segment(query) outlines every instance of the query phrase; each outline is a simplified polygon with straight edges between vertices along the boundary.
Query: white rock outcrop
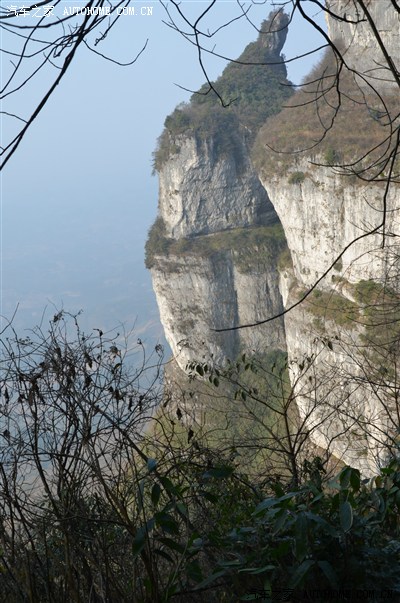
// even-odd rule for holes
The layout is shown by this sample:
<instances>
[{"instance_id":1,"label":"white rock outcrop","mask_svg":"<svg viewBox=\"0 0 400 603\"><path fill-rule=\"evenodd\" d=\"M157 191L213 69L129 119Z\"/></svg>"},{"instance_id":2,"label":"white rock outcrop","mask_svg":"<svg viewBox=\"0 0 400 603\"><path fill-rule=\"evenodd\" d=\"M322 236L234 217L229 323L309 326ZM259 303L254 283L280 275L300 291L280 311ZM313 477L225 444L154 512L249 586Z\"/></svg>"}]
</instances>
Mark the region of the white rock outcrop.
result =
<instances>
[{"instance_id":1,"label":"white rock outcrop","mask_svg":"<svg viewBox=\"0 0 400 603\"><path fill-rule=\"evenodd\" d=\"M295 276L299 283L309 288L316 283L329 268L333 266L343 250L348 249L323 281L319 284L320 288L329 289L339 275L351 283L372 279L381 281L385 278L387 264L393 256L393 249L390 238L386 246L382 249L382 225L384 205L386 205L386 232L396 236L400 236L400 215L397 210L399 201L399 190L394 184L389 190L384 202L384 185L379 183L367 183L338 174L334 168L313 166L306 158L295 161L285 179L271 177L263 181L281 221L293 262ZM290 175L295 172L304 174L304 180L298 183L290 183Z\"/></svg>"},{"instance_id":2,"label":"white rock outcrop","mask_svg":"<svg viewBox=\"0 0 400 603\"><path fill-rule=\"evenodd\" d=\"M260 261L248 271L242 272L236 260L234 251L220 251L205 257L188 254L180 256L157 257L152 272L153 285L160 311L160 316L166 336L178 365L184 370L190 361L212 362L218 365L223 365L227 358L234 360L239 353L247 352L251 354L269 349L285 349L285 339L283 319L274 324L261 325L253 328L221 332L215 330L229 328L235 325L254 323L267 314L275 314L282 311L282 301L279 289L279 278L275 261Z\"/></svg>"},{"instance_id":3,"label":"white rock outcrop","mask_svg":"<svg viewBox=\"0 0 400 603\"><path fill-rule=\"evenodd\" d=\"M249 152L244 139L242 143L241 162L231 155L218 156L213 140L201 141L194 136L180 136L175 142L180 151L170 155L169 159L162 166L159 172L159 215L163 218L167 236L175 239L202 234L208 234L224 230L276 222L276 214L265 190L262 186L249 158Z\"/></svg>"}]
</instances>

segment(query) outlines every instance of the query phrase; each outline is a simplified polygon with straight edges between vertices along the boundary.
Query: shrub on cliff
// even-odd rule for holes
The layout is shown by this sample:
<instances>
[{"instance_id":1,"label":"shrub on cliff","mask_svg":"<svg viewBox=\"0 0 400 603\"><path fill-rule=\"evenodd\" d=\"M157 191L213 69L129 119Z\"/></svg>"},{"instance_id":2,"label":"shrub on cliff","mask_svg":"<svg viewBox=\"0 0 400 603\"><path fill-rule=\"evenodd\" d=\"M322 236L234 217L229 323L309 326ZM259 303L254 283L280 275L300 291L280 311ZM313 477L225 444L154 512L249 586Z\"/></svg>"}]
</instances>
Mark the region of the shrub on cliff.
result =
<instances>
[{"instance_id":1,"label":"shrub on cliff","mask_svg":"<svg viewBox=\"0 0 400 603\"><path fill-rule=\"evenodd\" d=\"M145 265L149 269L154 266L156 255L182 257L193 255L204 258L209 257L220 252L230 253L234 254L234 262L241 273L249 273L254 268L258 268L262 262L269 263L285 249L286 244L283 229L279 223L272 226L258 226L221 231L207 236L197 236L188 238L172 239L165 236L165 225L161 217L158 217L150 229L145 248Z\"/></svg>"},{"instance_id":2,"label":"shrub on cliff","mask_svg":"<svg viewBox=\"0 0 400 603\"><path fill-rule=\"evenodd\" d=\"M145 265L147 269L151 269L154 264L154 259L156 255L167 255L171 242L171 240L166 237L166 233L165 224L162 217L158 216L153 224L149 229L148 236L145 246Z\"/></svg>"}]
</instances>

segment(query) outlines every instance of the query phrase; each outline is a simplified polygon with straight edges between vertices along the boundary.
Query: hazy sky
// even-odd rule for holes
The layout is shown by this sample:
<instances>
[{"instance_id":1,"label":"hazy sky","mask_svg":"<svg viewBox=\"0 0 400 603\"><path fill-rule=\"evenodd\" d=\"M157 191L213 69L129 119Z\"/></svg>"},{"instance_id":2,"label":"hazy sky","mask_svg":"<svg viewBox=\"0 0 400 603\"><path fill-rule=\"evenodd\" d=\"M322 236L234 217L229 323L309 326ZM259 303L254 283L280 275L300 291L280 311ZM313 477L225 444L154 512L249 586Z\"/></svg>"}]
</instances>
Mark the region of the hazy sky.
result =
<instances>
[{"instance_id":1,"label":"hazy sky","mask_svg":"<svg viewBox=\"0 0 400 603\"><path fill-rule=\"evenodd\" d=\"M148 38L147 48L136 63L129 67L119 67L92 54L82 47L73 64L1 176L2 218L2 288L1 292L2 314L9 318L19 303L15 324L20 329L32 327L39 321L46 305L50 313L62 307L73 312L83 308L82 323L86 331L95 327L110 328L122 322L129 328L136 323L137 334L153 343L161 333L150 277L144 267L144 245L148 229L155 218L157 209L157 179L151 175L151 156L166 117L179 102L188 99L189 94L174 84L195 90L205 81L198 63L194 46L164 23L168 16L161 2L133 2L138 7L152 7L152 16L122 16L100 51L124 62L135 56ZM210 42L221 54L235 58L258 34L249 22L244 19L223 30ZM284 52L288 58L322 44L315 33L302 22L293 24ZM218 0L208 24L211 29L241 12L236 1ZM15 102L14 110L27 115L33 99L39 95L44 81L40 76ZM289 78L298 83L315 59L290 64ZM271 2L252 5L249 15L257 26L270 12ZM221 72L225 62L206 56L209 77L216 78ZM181 5L189 14L196 15L205 9L207 2L186 0ZM2 55L2 79L7 70L9 57ZM66 7L80 5L73 0L63 2ZM2 119L3 130L7 133L8 122Z\"/></svg>"}]
</instances>

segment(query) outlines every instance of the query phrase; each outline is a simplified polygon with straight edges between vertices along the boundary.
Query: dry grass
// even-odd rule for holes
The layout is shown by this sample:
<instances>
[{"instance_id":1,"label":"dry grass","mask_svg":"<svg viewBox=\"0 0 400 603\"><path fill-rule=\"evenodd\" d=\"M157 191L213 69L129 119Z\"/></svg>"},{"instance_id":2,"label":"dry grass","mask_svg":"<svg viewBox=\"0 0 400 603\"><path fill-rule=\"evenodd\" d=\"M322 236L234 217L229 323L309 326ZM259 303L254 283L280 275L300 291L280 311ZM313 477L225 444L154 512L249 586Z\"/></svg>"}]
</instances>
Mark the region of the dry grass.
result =
<instances>
[{"instance_id":1,"label":"dry grass","mask_svg":"<svg viewBox=\"0 0 400 603\"><path fill-rule=\"evenodd\" d=\"M385 106L377 94L372 93L367 97L357 84L354 74L345 69L339 72L331 51L311 73L302 87L290 100L280 114L269 119L260 131L254 146L253 158L257 166L266 176L274 174L284 175L297 157L303 157L324 165L343 166L348 173L355 173L368 179L384 176L385 162L394 144L389 115L394 116L396 109L396 100L394 96L385 98Z\"/></svg>"}]
</instances>

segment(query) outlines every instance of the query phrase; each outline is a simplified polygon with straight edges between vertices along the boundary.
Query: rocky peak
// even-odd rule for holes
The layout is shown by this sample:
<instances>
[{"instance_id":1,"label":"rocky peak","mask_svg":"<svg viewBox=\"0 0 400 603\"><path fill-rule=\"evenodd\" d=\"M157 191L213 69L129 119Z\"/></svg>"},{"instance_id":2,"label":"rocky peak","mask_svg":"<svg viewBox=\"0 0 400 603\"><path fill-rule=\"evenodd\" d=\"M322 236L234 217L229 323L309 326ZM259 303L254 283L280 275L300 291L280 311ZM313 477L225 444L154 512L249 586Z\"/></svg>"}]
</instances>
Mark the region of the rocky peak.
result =
<instances>
[{"instance_id":1,"label":"rocky peak","mask_svg":"<svg viewBox=\"0 0 400 603\"><path fill-rule=\"evenodd\" d=\"M270 56L279 56L282 50L286 40L288 29L289 18L287 14L281 10L274 12L261 24L259 37L257 43L263 48L267 49Z\"/></svg>"}]
</instances>

